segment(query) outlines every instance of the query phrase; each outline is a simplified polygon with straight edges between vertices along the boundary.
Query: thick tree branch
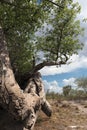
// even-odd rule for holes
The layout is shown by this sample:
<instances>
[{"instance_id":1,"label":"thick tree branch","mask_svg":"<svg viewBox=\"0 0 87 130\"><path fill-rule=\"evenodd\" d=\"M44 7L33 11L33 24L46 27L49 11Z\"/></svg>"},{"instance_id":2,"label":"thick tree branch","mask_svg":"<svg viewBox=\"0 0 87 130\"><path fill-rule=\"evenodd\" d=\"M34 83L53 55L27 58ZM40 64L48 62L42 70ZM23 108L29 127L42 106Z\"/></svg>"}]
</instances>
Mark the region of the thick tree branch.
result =
<instances>
[{"instance_id":1,"label":"thick tree branch","mask_svg":"<svg viewBox=\"0 0 87 130\"><path fill-rule=\"evenodd\" d=\"M56 66L60 65L58 66L62 65L66 64L66 63L68 59L66 60L65 58L65 61L56 62L54 61L48 62L50 61L45 61L37 65L29 72L25 73L22 75L20 77L18 81L18 82L23 90L24 88L25 90L26 84L30 78L34 76L35 73L41 69L46 66ZM17 76L16 75L16 77L17 77Z\"/></svg>"},{"instance_id":2,"label":"thick tree branch","mask_svg":"<svg viewBox=\"0 0 87 130\"><path fill-rule=\"evenodd\" d=\"M53 61L45 61L35 66L33 70L32 69L31 73L34 73L46 66L53 66L66 64L67 61L65 60L66 61L61 61L57 62Z\"/></svg>"}]
</instances>

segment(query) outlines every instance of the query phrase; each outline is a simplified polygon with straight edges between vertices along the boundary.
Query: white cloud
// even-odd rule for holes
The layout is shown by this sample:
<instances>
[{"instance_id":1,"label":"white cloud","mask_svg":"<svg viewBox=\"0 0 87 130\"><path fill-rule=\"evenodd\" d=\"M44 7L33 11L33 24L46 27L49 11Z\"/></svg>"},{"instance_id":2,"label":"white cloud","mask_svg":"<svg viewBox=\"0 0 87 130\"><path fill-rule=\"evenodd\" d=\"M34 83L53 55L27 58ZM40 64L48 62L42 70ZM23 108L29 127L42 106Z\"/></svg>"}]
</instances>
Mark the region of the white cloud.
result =
<instances>
[{"instance_id":1,"label":"white cloud","mask_svg":"<svg viewBox=\"0 0 87 130\"><path fill-rule=\"evenodd\" d=\"M45 90L45 91L50 90L48 91L53 92L58 93L56 92L61 93L62 91L62 87L59 87L58 82L54 80L54 81L49 82L46 80L42 81L44 82Z\"/></svg>"},{"instance_id":2,"label":"white cloud","mask_svg":"<svg viewBox=\"0 0 87 130\"><path fill-rule=\"evenodd\" d=\"M65 86L67 85L76 86L75 81L76 80L73 76L72 78L66 79L63 80L64 87Z\"/></svg>"},{"instance_id":3,"label":"white cloud","mask_svg":"<svg viewBox=\"0 0 87 130\"><path fill-rule=\"evenodd\" d=\"M46 93L48 89L49 91L49 92L62 93L62 87L59 86L57 81L56 80L49 82L46 80L43 81L45 88ZM74 90L75 88L76 90L77 86L75 82L76 79L73 77L72 78L66 79L63 80L62 83L63 81L63 86L71 85Z\"/></svg>"}]
</instances>

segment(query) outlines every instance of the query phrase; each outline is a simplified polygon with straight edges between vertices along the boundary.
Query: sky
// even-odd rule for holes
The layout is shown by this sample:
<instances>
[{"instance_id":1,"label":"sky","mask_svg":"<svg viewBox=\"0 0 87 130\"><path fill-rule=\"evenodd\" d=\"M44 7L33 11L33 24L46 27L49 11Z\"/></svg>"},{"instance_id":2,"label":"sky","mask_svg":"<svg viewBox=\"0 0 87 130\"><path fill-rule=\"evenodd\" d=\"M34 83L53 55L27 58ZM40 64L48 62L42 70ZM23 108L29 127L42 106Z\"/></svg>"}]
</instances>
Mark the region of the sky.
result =
<instances>
[{"instance_id":1,"label":"sky","mask_svg":"<svg viewBox=\"0 0 87 130\"><path fill-rule=\"evenodd\" d=\"M62 92L62 87L68 85L70 85L74 87L76 86L75 82L76 78L79 78L85 76L83 77L87 77L87 22L81 22L81 26L85 28L85 32L83 37L80 38L82 42L83 44L84 42L84 46L83 50L79 51L78 55L74 54L72 56L69 60L67 64L60 67L53 66L49 67L45 67L40 71L42 75L44 86L45 84L45 90L49 89L51 91L58 92L58 93ZM78 19L82 21L85 18L87 18L87 0L74 0L74 1L79 3L81 6L81 12L77 17Z\"/></svg>"}]
</instances>

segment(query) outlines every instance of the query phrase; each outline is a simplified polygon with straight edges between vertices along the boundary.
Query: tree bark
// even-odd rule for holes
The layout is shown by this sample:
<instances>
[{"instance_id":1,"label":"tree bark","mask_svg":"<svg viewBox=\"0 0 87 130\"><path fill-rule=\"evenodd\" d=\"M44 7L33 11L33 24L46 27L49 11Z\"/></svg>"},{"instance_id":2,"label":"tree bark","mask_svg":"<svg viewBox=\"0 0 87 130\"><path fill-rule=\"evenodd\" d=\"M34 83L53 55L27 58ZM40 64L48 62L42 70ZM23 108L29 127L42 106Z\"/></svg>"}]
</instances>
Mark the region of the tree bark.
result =
<instances>
[{"instance_id":1,"label":"tree bark","mask_svg":"<svg viewBox=\"0 0 87 130\"><path fill-rule=\"evenodd\" d=\"M41 110L49 117L50 117L52 113L52 109L49 103L46 99L45 93L44 90L44 85L42 81L40 72L37 72L29 79L28 84L24 91L28 93L35 93L40 97L41 101Z\"/></svg>"},{"instance_id":2,"label":"tree bark","mask_svg":"<svg viewBox=\"0 0 87 130\"><path fill-rule=\"evenodd\" d=\"M34 94L30 93L28 94L23 92L23 90L21 90L18 84L15 79L14 74L11 67L10 60L7 48L7 44L5 38L2 28L1 26L0 28L0 105L7 110L8 110L9 114L10 112L12 116L16 119L24 122L25 128L29 129L30 130L32 129L35 123L37 115L37 113L40 108L40 98L37 94L33 93Z\"/></svg>"},{"instance_id":3,"label":"tree bark","mask_svg":"<svg viewBox=\"0 0 87 130\"><path fill-rule=\"evenodd\" d=\"M47 101L45 97L44 87L42 81L40 74L40 73L35 73L33 79L32 77L25 90L25 91L22 90L16 81L14 75L13 71L11 67L9 55L7 48L7 44L5 38L2 27L0 27L0 106L1 106L6 110L17 120L22 121L23 127L22 129L25 130L32 130L36 121L38 113L38 112L41 108L42 110L46 115L50 117L52 112L51 106L50 105ZM33 85L32 83L33 81Z\"/></svg>"}]
</instances>

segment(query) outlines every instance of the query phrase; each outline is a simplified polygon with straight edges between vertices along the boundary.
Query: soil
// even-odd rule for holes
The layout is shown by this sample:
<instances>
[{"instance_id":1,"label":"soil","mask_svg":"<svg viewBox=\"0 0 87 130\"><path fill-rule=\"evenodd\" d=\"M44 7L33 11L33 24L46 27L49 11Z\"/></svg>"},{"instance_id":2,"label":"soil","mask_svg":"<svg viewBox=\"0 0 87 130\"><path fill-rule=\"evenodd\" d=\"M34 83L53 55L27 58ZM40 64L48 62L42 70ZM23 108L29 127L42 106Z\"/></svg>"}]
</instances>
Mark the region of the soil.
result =
<instances>
[{"instance_id":1,"label":"soil","mask_svg":"<svg viewBox=\"0 0 87 130\"><path fill-rule=\"evenodd\" d=\"M75 101L61 101L61 102L54 100L53 101L51 100L50 102L52 106L53 110L53 114L51 118L48 118L42 113L41 112L39 116L34 130L87 130L87 101L79 101L81 102Z\"/></svg>"},{"instance_id":2,"label":"soil","mask_svg":"<svg viewBox=\"0 0 87 130\"><path fill-rule=\"evenodd\" d=\"M53 100L49 100L50 104L52 105L53 113L51 117L50 118L45 115L45 114L41 112L40 111L39 116L35 125L35 126L34 130L87 130L87 101L79 101L81 102L75 101L61 101ZM18 122L15 122L14 118L13 120L12 118L7 112L3 112L0 108L0 130L22 130L22 124Z\"/></svg>"}]
</instances>

